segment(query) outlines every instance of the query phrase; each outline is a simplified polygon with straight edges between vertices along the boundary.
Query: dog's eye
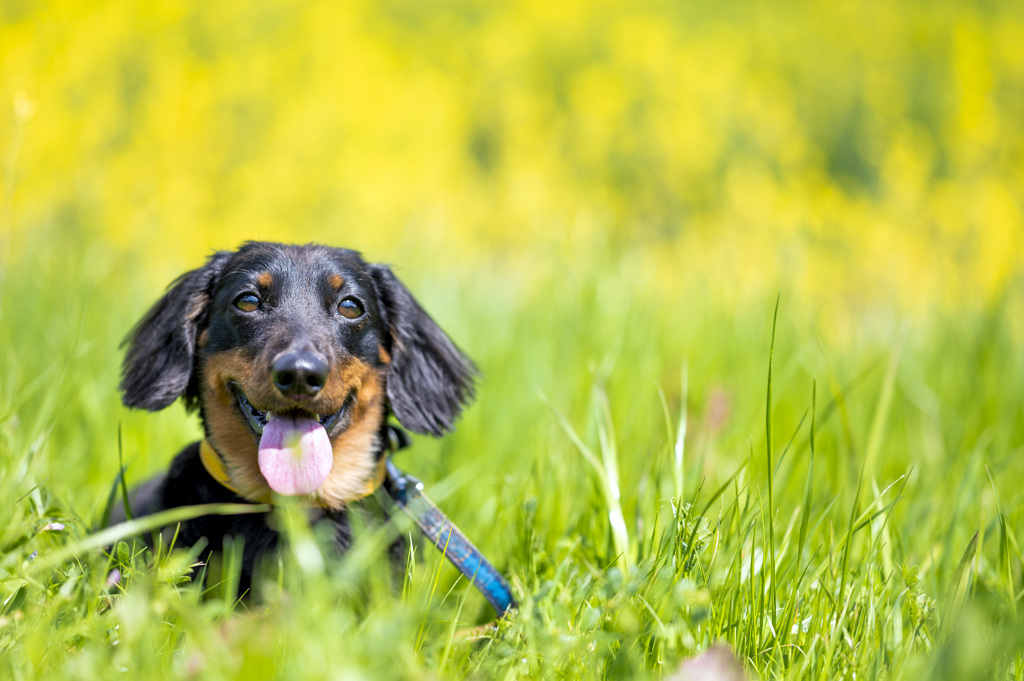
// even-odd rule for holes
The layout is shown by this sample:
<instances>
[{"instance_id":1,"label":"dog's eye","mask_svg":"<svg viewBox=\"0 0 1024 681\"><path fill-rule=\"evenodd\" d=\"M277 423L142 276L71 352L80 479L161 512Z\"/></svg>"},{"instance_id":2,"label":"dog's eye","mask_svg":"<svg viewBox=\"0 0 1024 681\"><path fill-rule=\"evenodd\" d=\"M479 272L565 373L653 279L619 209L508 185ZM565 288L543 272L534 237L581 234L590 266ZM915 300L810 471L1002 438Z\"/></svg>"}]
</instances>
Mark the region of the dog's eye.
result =
<instances>
[{"instance_id":1,"label":"dog's eye","mask_svg":"<svg viewBox=\"0 0 1024 681\"><path fill-rule=\"evenodd\" d=\"M338 306L338 310L341 315L349 319L355 319L361 317L365 311L363 305L357 300L351 297L347 297L340 302Z\"/></svg>"},{"instance_id":2,"label":"dog's eye","mask_svg":"<svg viewBox=\"0 0 1024 681\"><path fill-rule=\"evenodd\" d=\"M260 299L255 295L250 293L246 293L237 298L234 303L235 307L244 312L253 312L261 308Z\"/></svg>"}]
</instances>

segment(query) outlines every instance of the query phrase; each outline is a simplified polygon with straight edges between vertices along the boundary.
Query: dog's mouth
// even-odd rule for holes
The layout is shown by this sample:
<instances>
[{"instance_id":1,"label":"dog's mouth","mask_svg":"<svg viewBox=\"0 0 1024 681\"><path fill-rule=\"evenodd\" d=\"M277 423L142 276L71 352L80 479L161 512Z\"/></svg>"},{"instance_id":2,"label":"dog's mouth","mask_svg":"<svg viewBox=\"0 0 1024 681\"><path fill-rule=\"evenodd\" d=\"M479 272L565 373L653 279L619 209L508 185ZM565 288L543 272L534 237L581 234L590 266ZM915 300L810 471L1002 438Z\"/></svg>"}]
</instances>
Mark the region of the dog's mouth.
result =
<instances>
[{"instance_id":1,"label":"dog's mouth","mask_svg":"<svg viewBox=\"0 0 1024 681\"><path fill-rule=\"evenodd\" d=\"M280 411L260 410L251 403L239 385L232 382L231 386L240 410L258 438L258 462L261 473L272 490L282 495L306 495L317 490L327 478L333 463L333 452L330 438L343 431L351 421L351 408L355 401L355 390L350 391L337 411L323 416L297 407Z\"/></svg>"},{"instance_id":2,"label":"dog's mouth","mask_svg":"<svg viewBox=\"0 0 1024 681\"><path fill-rule=\"evenodd\" d=\"M231 388L234 393L240 410L256 435L262 435L271 418L275 416L289 416L303 418L311 418L320 424L332 439L349 425L351 408L355 400L355 389L350 391L337 411L324 415L317 414L298 408L292 408L278 412L266 411L258 409L249 401L241 387L236 383L230 383Z\"/></svg>"}]
</instances>

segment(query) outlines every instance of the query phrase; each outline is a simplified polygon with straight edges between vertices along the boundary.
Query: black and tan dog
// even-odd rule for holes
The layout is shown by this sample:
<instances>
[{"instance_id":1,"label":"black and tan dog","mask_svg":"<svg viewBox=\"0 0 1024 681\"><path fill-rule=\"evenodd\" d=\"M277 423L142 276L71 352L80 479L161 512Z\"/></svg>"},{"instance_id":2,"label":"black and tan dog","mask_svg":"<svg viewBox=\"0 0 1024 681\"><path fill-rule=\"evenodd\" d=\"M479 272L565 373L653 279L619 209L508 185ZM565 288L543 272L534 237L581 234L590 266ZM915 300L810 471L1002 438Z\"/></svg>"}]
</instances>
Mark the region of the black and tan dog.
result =
<instances>
[{"instance_id":1,"label":"black and tan dog","mask_svg":"<svg viewBox=\"0 0 1024 681\"><path fill-rule=\"evenodd\" d=\"M271 501L272 493L305 497L335 526L338 545L344 549L350 540L346 506L368 495L381 482L390 414L410 431L438 436L451 429L465 404L473 398L474 367L385 265L366 264L355 251L320 246L249 242L236 252L216 252L204 266L181 276L130 333L121 386L125 405L157 411L182 398L188 410L199 408L206 439L188 446L176 457L167 473L146 483L132 494L132 510L136 517L169 508L202 503ZM244 539L241 587L248 587L257 558L277 545L278 536L263 516L208 516L183 524L177 540L189 546L204 537L219 549L226 534Z\"/></svg>"}]
</instances>

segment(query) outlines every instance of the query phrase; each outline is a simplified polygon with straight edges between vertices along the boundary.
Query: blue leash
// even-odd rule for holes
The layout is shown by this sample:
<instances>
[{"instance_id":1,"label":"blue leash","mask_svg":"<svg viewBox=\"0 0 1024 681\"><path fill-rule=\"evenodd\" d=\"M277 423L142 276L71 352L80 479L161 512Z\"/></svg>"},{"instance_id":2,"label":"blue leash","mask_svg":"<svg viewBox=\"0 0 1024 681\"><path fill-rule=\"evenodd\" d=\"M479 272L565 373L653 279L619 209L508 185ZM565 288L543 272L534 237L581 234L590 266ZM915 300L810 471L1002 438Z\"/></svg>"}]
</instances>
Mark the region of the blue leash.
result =
<instances>
[{"instance_id":1,"label":"blue leash","mask_svg":"<svg viewBox=\"0 0 1024 681\"><path fill-rule=\"evenodd\" d=\"M500 616L518 605L506 580L470 541L423 492L423 485L418 479L399 470L389 458L387 462L387 477L383 486L388 495L405 513L409 515L419 528L452 563L483 595Z\"/></svg>"}]
</instances>

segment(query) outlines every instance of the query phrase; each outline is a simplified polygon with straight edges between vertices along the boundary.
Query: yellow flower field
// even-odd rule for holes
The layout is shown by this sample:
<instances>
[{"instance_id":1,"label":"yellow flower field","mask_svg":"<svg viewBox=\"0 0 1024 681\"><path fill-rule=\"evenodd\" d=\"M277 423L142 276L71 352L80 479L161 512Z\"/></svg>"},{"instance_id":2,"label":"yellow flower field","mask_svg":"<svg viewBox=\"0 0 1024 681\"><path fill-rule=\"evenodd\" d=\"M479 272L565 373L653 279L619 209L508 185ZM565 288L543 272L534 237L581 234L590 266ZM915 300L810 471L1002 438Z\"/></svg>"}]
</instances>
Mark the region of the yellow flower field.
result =
<instances>
[{"instance_id":1,"label":"yellow flower field","mask_svg":"<svg viewBox=\"0 0 1024 681\"><path fill-rule=\"evenodd\" d=\"M81 232L82 243L138 253L159 282L211 250L248 239L315 240L357 247L380 259L425 250L451 261L502 252L572 255L600 245L640 252L669 293L683 281L700 280L732 300L775 290L859 312L878 304L908 311L939 305L985 304L1018 274L1024 255L1024 127L1024 18L1011 4L797 3L782 8L740 3L714 8L658 2L415 3L411 2L9 2L0 15L0 148L5 154L3 225L11 258L24 253L24 232L53 229Z\"/></svg>"}]
</instances>

